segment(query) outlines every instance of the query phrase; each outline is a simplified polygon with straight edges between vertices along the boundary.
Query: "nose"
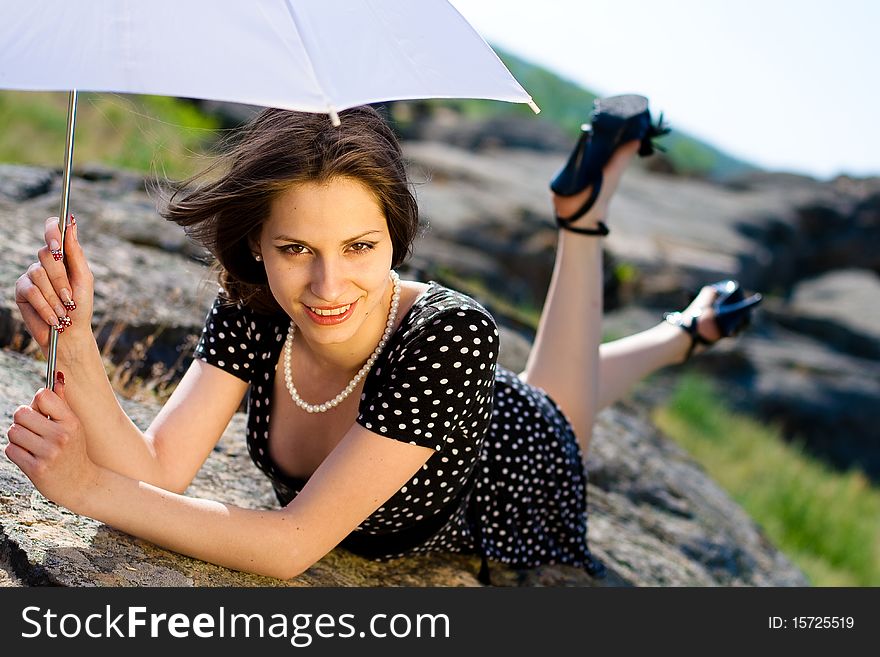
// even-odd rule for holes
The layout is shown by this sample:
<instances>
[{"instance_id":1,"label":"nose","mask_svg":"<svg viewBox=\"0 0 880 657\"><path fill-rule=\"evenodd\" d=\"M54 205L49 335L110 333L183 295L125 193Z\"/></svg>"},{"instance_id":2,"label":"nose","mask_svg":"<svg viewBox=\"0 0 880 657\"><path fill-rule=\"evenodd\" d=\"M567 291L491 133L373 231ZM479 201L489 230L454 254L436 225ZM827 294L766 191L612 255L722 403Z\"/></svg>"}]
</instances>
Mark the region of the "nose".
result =
<instances>
[{"instance_id":1,"label":"nose","mask_svg":"<svg viewBox=\"0 0 880 657\"><path fill-rule=\"evenodd\" d=\"M344 303L348 301L344 296L348 288L348 277L343 263L334 258L320 257L314 260L309 291L315 296L315 300L331 305Z\"/></svg>"}]
</instances>

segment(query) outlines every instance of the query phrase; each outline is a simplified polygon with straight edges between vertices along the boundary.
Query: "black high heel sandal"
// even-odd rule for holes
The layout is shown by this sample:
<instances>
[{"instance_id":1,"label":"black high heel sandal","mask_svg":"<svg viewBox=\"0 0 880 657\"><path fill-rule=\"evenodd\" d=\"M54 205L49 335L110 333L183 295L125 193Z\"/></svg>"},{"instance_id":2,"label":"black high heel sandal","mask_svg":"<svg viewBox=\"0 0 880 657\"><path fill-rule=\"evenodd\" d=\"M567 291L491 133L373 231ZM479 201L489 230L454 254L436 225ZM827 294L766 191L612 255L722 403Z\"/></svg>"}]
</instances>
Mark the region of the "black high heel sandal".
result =
<instances>
[{"instance_id":1,"label":"black high heel sandal","mask_svg":"<svg viewBox=\"0 0 880 657\"><path fill-rule=\"evenodd\" d=\"M758 293L746 298L742 289L737 281L728 279L714 283L712 287L717 291L717 295L712 305L715 315L715 321L720 333L719 339L732 336L739 333L749 325L753 308L762 301L762 295ZM697 345L711 346L719 340L710 341L698 333L698 320L700 315L686 316L679 312L664 313L664 318L667 322L684 330L691 338L691 344L684 361L689 359Z\"/></svg>"},{"instance_id":2,"label":"black high heel sandal","mask_svg":"<svg viewBox=\"0 0 880 657\"><path fill-rule=\"evenodd\" d=\"M635 140L641 140L639 155L643 157L653 154L655 148L662 150L651 141L671 131L664 125L662 113L656 125L652 124L647 98L639 95L622 95L595 100L591 118L592 124L582 126L582 133L568 161L552 179L550 189L559 196L573 196L591 186L591 194L582 207L571 217L563 218L556 215L556 222L562 228L578 233L603 236L609 233L607 226L600 221L596 229L575 227L570 225L590 210L598 198L603 182L602 170L620 145Z\"/></svg>"}]
</instances>

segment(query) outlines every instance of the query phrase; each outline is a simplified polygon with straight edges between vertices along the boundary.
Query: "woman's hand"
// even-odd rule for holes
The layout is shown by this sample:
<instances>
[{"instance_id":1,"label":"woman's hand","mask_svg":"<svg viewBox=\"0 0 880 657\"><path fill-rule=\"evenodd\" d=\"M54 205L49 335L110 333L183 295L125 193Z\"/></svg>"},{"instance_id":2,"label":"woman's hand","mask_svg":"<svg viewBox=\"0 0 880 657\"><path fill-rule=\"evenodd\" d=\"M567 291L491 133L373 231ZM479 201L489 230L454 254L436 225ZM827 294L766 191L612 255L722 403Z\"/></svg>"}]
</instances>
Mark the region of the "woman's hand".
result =
<instances>
[{"instance_id":1,"label":"woman's hand","mask_svg":"<svg viewBox=\"0 0 880 657\"><path fill-rule=\"evenodd\" d=\"M59 255L61 235L57 217L46 219L45 234L46 245L38 251L39 262L33 263L15 283L15 299L28 331L45 355L48 351L50 330L68 331L72 336L91 336L91 322L93 306L93 277L78 239L78 229L72 217L66 231L64 260L56 259Z\"/></svg>"},{"instance_id":2,"label":"woman's hand","mask_svg":"<svg viewBox=\"0 0 880 657\"><path fill-rule=\"evenodd\" d=\"M6 456L25 474L45 497L76 512L95 488L100 468L88 457L84 432L78 418L66 402L64 396L64 378L62 372L57 372L55 390L39 389L29 406L21 406L14 412L13 423L6 432L10 442L5 449Z\"/></svg>"}]
</instances>

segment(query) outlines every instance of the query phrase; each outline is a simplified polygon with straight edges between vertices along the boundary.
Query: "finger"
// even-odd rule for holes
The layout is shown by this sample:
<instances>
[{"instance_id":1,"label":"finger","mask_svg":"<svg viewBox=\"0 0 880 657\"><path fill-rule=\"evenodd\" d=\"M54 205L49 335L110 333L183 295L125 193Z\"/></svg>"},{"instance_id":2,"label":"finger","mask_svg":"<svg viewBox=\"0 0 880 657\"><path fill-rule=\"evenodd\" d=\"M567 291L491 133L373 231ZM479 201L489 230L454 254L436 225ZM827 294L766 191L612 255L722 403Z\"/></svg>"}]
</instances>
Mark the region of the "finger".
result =
<instances>
[{"instance_id":1,"label":"finger","mask_svg":"<svg viewBox=\"0 0 880 657\"><path fill-rule=\"evenodd\" d=\"M47 418L39 408L39 391L32 402L32 406L21 406L13 413L13 422L25 428L39 436L48 437L55 429L55 424L52 419Z\"/></svg>"},{"instance_id":2,"label":"finger","mask_svg":"<svg viewBox=\"0 0 880 657\"><path fill-rule=\"evenodd\" d=\"M64 261L58 260L54 257L53 253L48 247L44 247L38 250L38 257L50 283L52 292L59 297L63 304L64 314L75 309L75 305L72 292L73 288L69 279L67 270Z\"/></svg>"},{"instance_id":3,"label":"finger","mask_svg":"<svg viewBox=\"0 0 880 657\"><path fill-rule=\"evenodd\" d=\"M27 270L28 276L32 282L39 290L42 296L51 307L59 319L66 317L68 314L68 310L60 297L58 291L55 287L46 268L45 257L48 252L45 247L41 249L39 254L41 262L32 264Z\"/></svg>"},{"instance_id":4,"label":"finger","mask_svg":"<svg viewBox=\"0 0 880 657\"><path fill-rule=\"evenodd\" d=\"M42 271L42 266L36 263L16 282L15 294L16 302L21 309L26 304L47 324L56 328L60 328L60 320L57 312L49 303L38 286L31 280L31 274L38 268Z\"/></svg>"},{"instance_id":5,"label":"finger","mask_svg":"<svg viewBox=\"0 0 880 657\"><path fill-rule=\"evenodd\" d=\"M50 217L45 220L44 233L45 244L51 249L60 251L61 247L61 232L59 223L59 219L56 215L55 217Z\"/></svg>"},{"instance_id":6,"label":"finger","mask_svg":"<svg viewBox=\"0 0 880 657\"><path fill-rule=\"evenodd\" d=\"M65 386L66 382L64 372L60 371L56 371L55 378L55 384L53 388L53 391L65 405L67 405L66 398Z\"/></svg>"},{"instance_id":7,"label":"finger","mask_svg":"<svg viewBox=\"0 0 880 657\"><path fill-rule=\"evenodd\" d=\"M49 337L49 331L55 329L46 323L43 319L33 308L29 303L22 301L18 303L18 307L27 331L40 347L44 351L48 345Z\"/></svg>"},{"instance_id":8,"label":"finger","mask_svg":"<svg viewBox=\"0 0 880 657\"><path fill-rule=\"evenodd\" d=\"M11 444L14 444L26 451L33 456L39 457L45 453L49 444L40 436L20 425L14 423L7 431L7 435Z\"/></svg>"},{"instance_id":9,"label":"finger","mask_svg":"<svg viewBox=\"0 0 880 657\"><path fill-rule=\"evenodd\" d=\"M43 388L36 393L32 407L44 420L46 415L54 421L59 422L67 420L72 412L66 402L55 392L49 389ZM58 384L58 378L56 374L56 387Z\"/></svg>"},{"instance_id":10,"label":"finger","mask_svg":"<svg viewBox=\"0 0 880 657\"><path fill-rule=\"evenodd\" d=\"M70 220L66 232L66 237L64 246L65 254L65 261L69 279L73 286L74 293L78 292L79 286L91 285L92 274L80 242L78 233L79 227L74 215L70 215Z\"/></svg>"},{"instance_id":11,"label":"finger","mask_svg":"<svg viewBox=\"0 0 880 657\"><path fill-rule=\"evenodd\" d=\"M14 443L10 442L5 448L4 452L8 459L14 463L23 473L29 477L33 469L36 464L37 460L31 453Z\"/></svg>"}]
</instances>

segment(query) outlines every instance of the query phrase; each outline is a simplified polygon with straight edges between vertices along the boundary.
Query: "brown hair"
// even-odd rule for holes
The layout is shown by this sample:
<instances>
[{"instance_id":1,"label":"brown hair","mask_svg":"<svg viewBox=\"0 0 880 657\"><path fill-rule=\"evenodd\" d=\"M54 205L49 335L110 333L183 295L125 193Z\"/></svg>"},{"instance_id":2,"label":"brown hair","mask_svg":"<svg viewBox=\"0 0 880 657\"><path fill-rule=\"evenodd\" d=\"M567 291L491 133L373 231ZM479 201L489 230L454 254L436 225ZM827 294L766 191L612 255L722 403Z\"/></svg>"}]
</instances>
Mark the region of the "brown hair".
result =
<instances>
[{"instance_id":1,"label":"brown hair","mask_svg":"<svg viewBox=\"0 0 880 657\"><path fill-rule=\"evenodd\" d=\"M304 182L325 182L340 176L355 178L373 192L385 214L393 246L393 267L398 267L409 256L418 228L418 208L407 179L400 146L394 133L378 112L368 105L340 112L341 125L335 128L325 114L266 109L234 134L225 153L205 171L176 185L160 213L163 217L185 227L187 234L211 253L219 266L219 280L229 297L265 314L283 312L271 293L263 266L254 260L249 241L255 239L268 216L272 200L292 184ZM192 187L207 174L220 169L225 172L216 180Z\"/></svg>"}]
</instances>

